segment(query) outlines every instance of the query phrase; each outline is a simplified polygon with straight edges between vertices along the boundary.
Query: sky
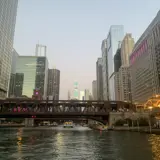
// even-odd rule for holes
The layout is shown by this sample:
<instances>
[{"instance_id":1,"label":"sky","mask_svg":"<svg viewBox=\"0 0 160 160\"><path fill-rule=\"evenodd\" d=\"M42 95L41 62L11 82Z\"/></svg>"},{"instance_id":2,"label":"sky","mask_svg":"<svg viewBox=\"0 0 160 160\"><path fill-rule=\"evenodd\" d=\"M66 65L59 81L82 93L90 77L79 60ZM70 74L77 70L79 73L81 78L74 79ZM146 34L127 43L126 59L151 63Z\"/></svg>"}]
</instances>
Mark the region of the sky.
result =
<instances>
[{"instance_id":1,"label":"sky","mask_svg":"<svg viewBox=\"0 0 160 160\"><path fill-rule=\"evenodd\" d=\"M51 68L55 67L60 70L61 74L60 87L60 99L67 99L68 90L72 90L75 81L79 82L79 90L90 89L91 92L92 85L92 81L96 79L96 62L98 57L101 57L101 46L102 40L106 38L111 25L124 25L125 33L131 33L136 42L138 39L156 15L160 7L160 0L19 0L14 41L14 47L20 55L35 55L35 47L37 43L39 43L47 46L47 55L49 62L49 67Z\"/></svg>"}]
</instances>

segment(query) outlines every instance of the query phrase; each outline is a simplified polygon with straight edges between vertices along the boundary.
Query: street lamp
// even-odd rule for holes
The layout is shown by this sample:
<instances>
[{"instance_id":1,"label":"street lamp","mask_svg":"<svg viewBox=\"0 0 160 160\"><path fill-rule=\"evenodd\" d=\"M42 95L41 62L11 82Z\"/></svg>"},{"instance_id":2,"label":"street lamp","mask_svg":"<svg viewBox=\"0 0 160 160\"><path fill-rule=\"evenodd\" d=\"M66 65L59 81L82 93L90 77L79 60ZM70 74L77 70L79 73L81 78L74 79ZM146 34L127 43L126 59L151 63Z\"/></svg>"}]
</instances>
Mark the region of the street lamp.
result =
<instances>
[{"instance_id":1,"label":"street lamp","mask_svg":"<svg viewBox=\"0 0 160 160\"><path fill-rule=\"evenodd\" d=\"M160 96L156 94L155 97L158 98Z\"/></svg>"},{"instance_id":2,"label":"street lamp","mask_svg":"<svg viewBox=\"0 0 160 160\"><path fill-rule=\"evenodd\" d=\"M150 115L151 117L151 112L153 107L151 106L147 107L149 108L149 124L150 134L152 131L151 124Z\"/></svg>"}]
</instances>

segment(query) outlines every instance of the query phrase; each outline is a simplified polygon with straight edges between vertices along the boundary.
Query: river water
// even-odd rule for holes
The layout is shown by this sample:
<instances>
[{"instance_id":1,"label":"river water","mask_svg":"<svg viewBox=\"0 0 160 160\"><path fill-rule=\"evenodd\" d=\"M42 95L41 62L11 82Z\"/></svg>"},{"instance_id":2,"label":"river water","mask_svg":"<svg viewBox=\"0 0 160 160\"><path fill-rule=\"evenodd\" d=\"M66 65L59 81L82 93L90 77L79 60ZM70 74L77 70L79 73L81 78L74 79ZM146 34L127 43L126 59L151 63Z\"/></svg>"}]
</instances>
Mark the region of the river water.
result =
<instances>
[{"instance_id":1,"label":"river water","mask_svg":"<svg viewBox=\"0 0 160 160\"><path fill-rule=\"evenodd\" d=\"M61 130L33 128L33 129L18 128L16 129L7 128L3 129L0 129L0 160L160 160L160 136L126 132L115 132L111 131L107 132L103 132L90 130L86 131L82 130Z\"/></svg>"}]
</instances>

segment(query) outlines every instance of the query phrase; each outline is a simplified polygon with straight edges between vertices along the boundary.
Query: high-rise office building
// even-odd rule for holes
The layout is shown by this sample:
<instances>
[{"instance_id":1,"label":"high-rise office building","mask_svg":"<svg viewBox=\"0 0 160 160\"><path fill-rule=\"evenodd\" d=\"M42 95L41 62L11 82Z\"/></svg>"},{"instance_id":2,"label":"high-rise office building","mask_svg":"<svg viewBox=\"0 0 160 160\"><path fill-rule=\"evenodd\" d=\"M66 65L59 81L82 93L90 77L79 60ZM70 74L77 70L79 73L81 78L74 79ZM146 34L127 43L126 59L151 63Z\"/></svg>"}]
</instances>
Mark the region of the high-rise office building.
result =
<instances>
[{"instance_id":1,"label":"high-rise office building","mask_svg":"<svg viewBox=\"0 0 160 160\"><path fill-rule=\"evenodd\" d=\"M122 41L121 48L121 57L122 65L119 70L120 93L120 100L123 101L131 101L131 93L130 76L129 61L129 57L132 52L134 45L134 39L133 39L131 34L129 33L127 33Z\"/></svg>"},{"instance_id":2,"label":"high-rise office building","mask_svg":"<svg viewBox=\"0 0 160 160\"><path fill-rule=\"evenodd\" d=\"M121 45L121 57L122 65L130 66L129 65L129 57L132 52L134 45L134 38L132 38L132 34L131 33L127 33L124 38Z\"/></svg>"},{"instance_id":3,"label":"high-rise office building","mask_svg":"<svg viewBox=\"0 0 160 160\"><path fill-rule=\"evenodd\" d=\"M96 63L96 68L97 82L97 99L99 100L103 100L103 83L102 68L102 58L98 58L98 59Z\"/></svg>"},{"instance_id":4,"label":"high-rise office building","mask_svg":"<svg viewBox=\"0 0 160 160\"><path fill-rule=\"evenodd\" d=\"M155 94L160 94L160 11L159 11L156 16L141 36L138 40L134 47L132 54L130 56L130 60L131 80L131 85L132 101L136 103L142 103L146 102L148 98L152 98L150 97L157 95Z\"/></svg>"},{"instance_id":5,"label":"high-rise office building","mask_svg":"<svg viewBox=\"0 0 160 160\"><path fill-rule=\"evenodd\" d=\"M68 96L68 100L72 99L71 98L71 94L69 89L68 91L68 95L66 96Z\"/></svg>"},{"instance_id":6,"label":"high-rise office building","mask_svg":"<svg viewBox=\"0 0 160 160\"><path fill-rule=\"evenodd\" d=\"M115 77L114 75L115 87L115 100L119 101L120 99L120 85L119 81L120 83L119 74L119 69L121 65L121 48L118 48L116 53L114 57L114 71Z\"/></svg>"},{"instance_id":7,"label":"high-rise office building","mask_svg":"<svg viewBox=\"0 0 160 160\"><path fill-rule=\"evenodd\" d=\"M89 100L93 100L93 96L90 92L89 95Z\"/></svg>"},{"instance_id":8,"label":"high-rise office building","mask_svg":"<svg viewBox=\"0 0 160 160\"><path fill-rule=\"evenodd\" d=\"M115 72L115 77L114 75L115 83L115 100L118 101L120 100L120 83L119 72Z\"/></svg>"},{"instance_id":9,"label":"high-rise office building","mask_svg":"<svg viewBox=\"0 0 160 160\"><path fill-rule=\"evenodd\" d=\"M8 97L14 97L14 91L15 85L16 71L16 66L19 54L17 53L15 49L12 50L11 64L11 68L10 81L9 86Z\"/></svg>"},{"instance_id":10,"label":"high-rise office building","mask_svg":"<svg viewBox=\"0 0 160 160\"><path fill-rule=\"evenodd\" d=\"M102 85L103 89L103 98L99 98L102 100L102 99L107 100L109 100L109 93L108 78L108 62L107 47L107 39L104 39L102 42L101 48L102 56L102 65L101 63L102 67L102 77L103 87ZM100 62L99 63L100 65Z\"/></svg>"},{"instance_id":11,"label":"high-rise office building","mask_svg":"<svg viewBox=\"0 0 160 160\"><path fill-rule=\"evenodd\" d=\"M84 98L85 100L89 100L89 97L90 93L88 89L85 89L84 94Z\"/></svg>"},{"instance_id":12,"label":"high-rise office building","mask_svg":"<svg viewBox=\"0 0 160 160\"><path fill-rule=\"evenodd\" d=\"M47 92L48 92L47 94L50 100L54 99L55 100L59 100L59 96L60 84L60 71L56 69L49 69L48 72L48 87Z\"/></svg>"},{"instance_id":13,"label":"high-rise office building","mask_svg":"<svg viewBox=\"0 0 160 160\"><path fill-rule=\"evenodd\" d=\"M93 100L97 100L97 81L95 79L92 83L92 92Z\"/></svg>"},{"instance_id":14,"label":"high-rise office building","mask_svg":"<svg viewBox=\"0 0 160 160\"><path fill-rule=\"evenodd\" d=\"M85 92L84 91L80 91L80 95L79 100L85 100Z\"/></svg>"},{"instance_id":15,"label":"high-rise office building","mask_svg":"<svg viewBox=\"0 0 160 160\"><path fill-rule=\"evenodd\" d=\"M48 73L48 61L46 57L28 56L19 56L17 62L16 68L16 72L15 91L15 96L18 97L24 95L28 97L32 97L34 89L39 89L39 90L43 96L44 100L46 98L47 94Z\"/></svg>"},{"instance_id":16,"label":"high-rise office building","mask_svg":"<svg viewBox=\"0 0 160 160\"><path fill-rule=\"evenodd\" d=\"M78 82L74 82L74 88L73 95L73 99L77 99L78 100L79 99L79 95Z\"/></svg>"},{"instance_id":17,"label":"high-rise office building","mask_svg":"<svg viewBox=\"0 0 160 160\"><path fill-rule=\"evenodd\" d=\"M118 72L120 67L121 67L121 48L118 48L116 53L114 57L114 72Z\"/></svg>"},{"instance_id":18,"label":"high-rise office building","mask_svg":"<svg viewBox=\"0 0 160 160\"><path fill-rule=\"evenodd\" d=\"M125 101L131 101L131 93L130 78L130 71L128 66L122 65L119 70L119 83L120 95L120 99L118 100Z\"/></svg>"},{"instance_id":19,"label":"high-rise office building","mask_svg":"<svg viewBox=\"0 0 160 160\"><path fill-rule=\"evenodd\" d=\"M18 0L1 0L0 3L0 99L2 99L6 98L8 89L9 87L9 81L11 70L11 52L12 54L14 36L16 19L17 11Z\"/></svg>"},{"instance_id":20,"label":"high-rise office building","mask_svg":"<svg viewBox=\"0 0 160 160\"><path fill-rule=\"evenodd\" d=\"M108 67L108 71L109 87L109 99L111 100L115 100L115 86L114 75L115 77L114 72L114 55L115 55L119 45L119 42L122 41L122 40L124 36L124 30L122 25L112 25L110 28L110 30L108 34L107 41L107 53Z\"/></svg>"}]
</instances>

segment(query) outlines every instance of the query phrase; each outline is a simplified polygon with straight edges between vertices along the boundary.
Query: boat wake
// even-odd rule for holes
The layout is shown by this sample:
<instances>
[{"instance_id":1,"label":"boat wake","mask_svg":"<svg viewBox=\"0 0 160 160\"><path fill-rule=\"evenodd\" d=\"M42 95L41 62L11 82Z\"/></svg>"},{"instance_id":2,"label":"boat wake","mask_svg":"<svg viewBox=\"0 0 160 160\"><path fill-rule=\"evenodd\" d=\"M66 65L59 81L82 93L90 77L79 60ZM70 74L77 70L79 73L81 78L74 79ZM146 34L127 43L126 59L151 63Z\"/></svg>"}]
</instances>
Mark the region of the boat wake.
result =
<instances>
[{"instance_id":1,"label":"boat wake","mask_svg":"<svg viewBox=\"0 0 160 160\"><path fill-rule=\"evenodd\" d=\"M72 128L65 128L62 126L58 126L56 127L52 127L53 130L69 130L74 131L79 130L77 131L82 131L93 130L91 128L87 127L79 126L75 126Z\"/></svg>"}]
</instances>

